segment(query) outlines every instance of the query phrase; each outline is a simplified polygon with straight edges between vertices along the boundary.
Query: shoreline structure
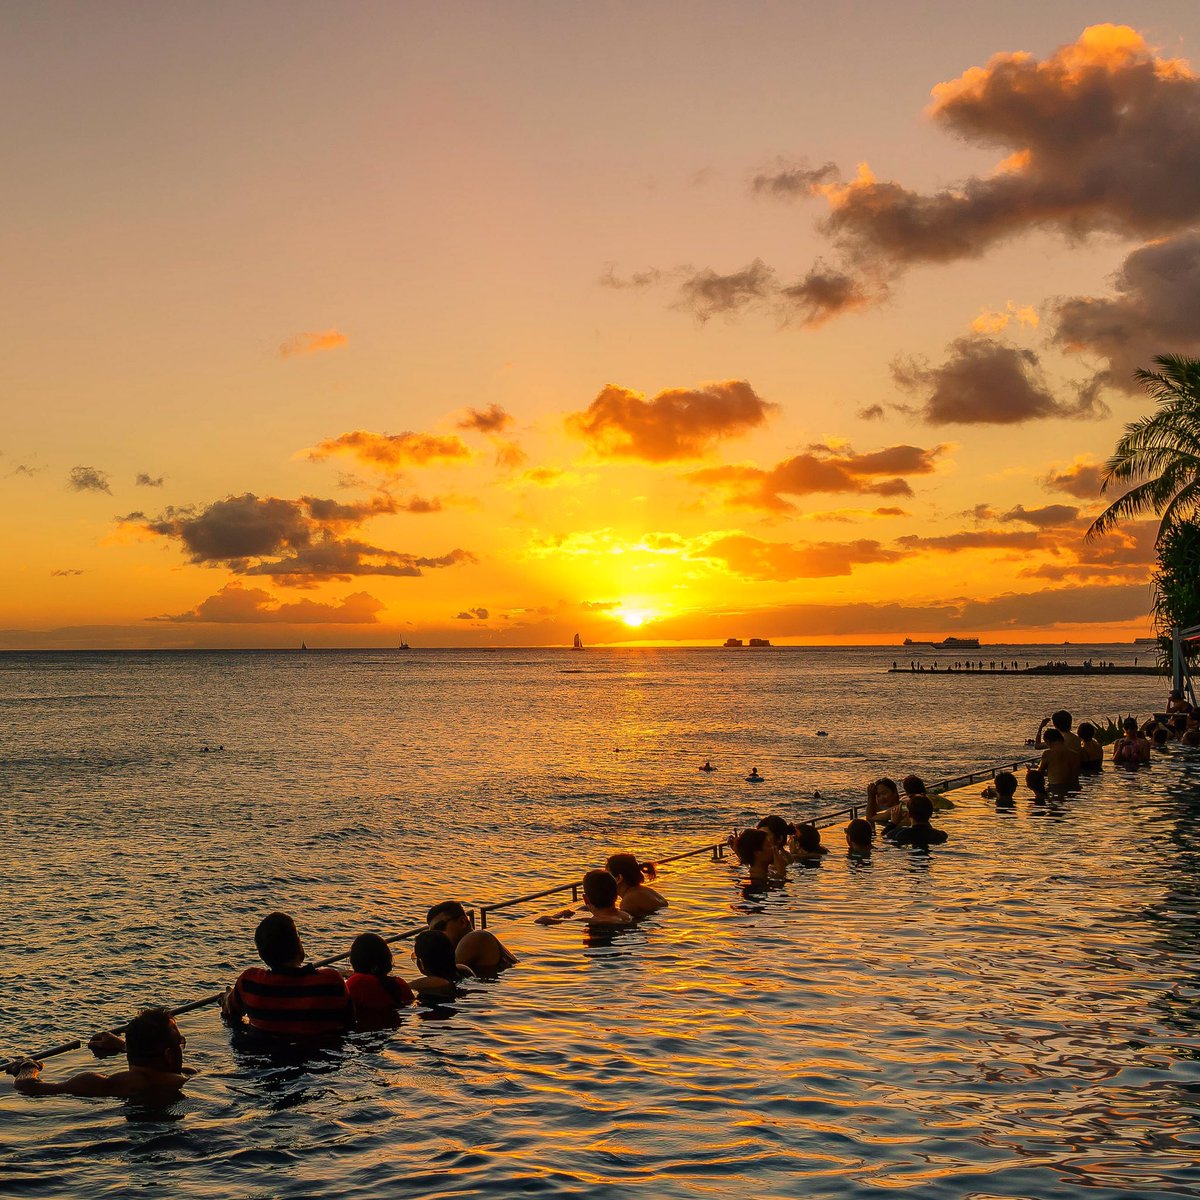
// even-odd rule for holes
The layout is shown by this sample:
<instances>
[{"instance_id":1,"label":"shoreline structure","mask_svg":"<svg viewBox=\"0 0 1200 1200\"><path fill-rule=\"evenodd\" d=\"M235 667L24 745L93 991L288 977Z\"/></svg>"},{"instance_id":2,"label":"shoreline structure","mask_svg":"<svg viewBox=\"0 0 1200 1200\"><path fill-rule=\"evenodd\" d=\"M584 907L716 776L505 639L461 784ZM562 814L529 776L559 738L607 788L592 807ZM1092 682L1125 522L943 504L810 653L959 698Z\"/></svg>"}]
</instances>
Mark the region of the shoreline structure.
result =
<instances>
[{"instance_id":1,"label":"shoreline structure","mask_svg":"<svg viewBox=\"0 0 1200 1200\"><path fill-rule=\"evenodd\" d=\"M1001 763L945 779L927 786L927 794L944 794L993 777L997 772L1031 766L1039 761L1039 755ZM487 929L487 914L514 907L570 890L576 902L583 882L579 880L557 884L537 892L467 908L471 914L479 913L481 929ZM712 862L724 861L727 843L723 840L653 860L657 866L707 854ZM0 1065L0 1072L26 1059L41 1061L80 1049L83 1043L79 1038L46 1049L20 1055ZM830 828L843 818L854 820L865 806L865 800L815 816L810 823L820 828ZM223 993L217 992L167 1010L175 1017L218 1003ZM428 928L425 923L398 931L383 940L389 945L414 938ZM321 967L330 966L349 959L350 951L315 961L312 966ZM127 1026L121 1026L109 1031L117 1035L123 1035Z\"/></svg>"}]
</instances>

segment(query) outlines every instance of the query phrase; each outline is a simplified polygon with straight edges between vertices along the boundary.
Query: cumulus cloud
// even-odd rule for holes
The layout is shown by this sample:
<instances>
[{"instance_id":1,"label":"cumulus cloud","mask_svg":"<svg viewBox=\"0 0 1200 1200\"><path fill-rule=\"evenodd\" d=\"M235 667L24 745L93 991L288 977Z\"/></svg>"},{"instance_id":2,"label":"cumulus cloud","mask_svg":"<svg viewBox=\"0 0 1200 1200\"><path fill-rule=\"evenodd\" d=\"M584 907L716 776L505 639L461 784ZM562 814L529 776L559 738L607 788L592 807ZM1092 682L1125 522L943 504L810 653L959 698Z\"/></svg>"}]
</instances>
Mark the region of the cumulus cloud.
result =
<instances>
[{"instance_id":1,"label":"cumulus cloud","mask_svg":"<svg viewBox=\"0 0 1200 1200\"><path fill-rule=\"evenodd\" d=\"M869 285L865 279L818 263L799 282L779 288L779 295L787 311L788 318L798 321L803 327L816 328L844 312L857 310L879 302L882 297L881 285Z\"/></svg>"},{"instance_id":2,"label":"cumulus cloud","mask_svg":"<svg viewBox=\"0 0 1200 1200\"><path fill-rule=\"evenodd\" d=\"M284 358L307 355L337 349L349 342L347 336L333 328L324 331L314 332L301 332L279 346L280 356Z\"/></svg>"},{"instance_id":3,"label":"cumulus cloud","mask_svg":"<svg viewBox=\"0 0 1200 1200\"><path fill-rule=\"evenodd\" d=\"M1074 402L1064 402L1055 397L1044 380L1038 355L1032 350L1021 348L984 336L964 336L949 344L947 359L935 367L906 355L896 358L890 366L895 385L922 398L920 417L930 424L1013 424L1054 417L1087 418L1108 415L1092 389L1082 390Z\"/></svg>"},{"instance_id":4,"label":"cumulus cloud","mask_svg":"<svg viewBox=\"0 0 1200 1200\"><path fill-rule=\"evenodd\" d=\"M1153 356L1166 352L1200 354L1200 231L1194 230L1143 246L1129 255L1115 277L1110 297L1070 297L1057 302L1053 341L1068 351L1101 358L1105 363L1095 382L1133 393L1141 391L1133 376L1137 368L1153 369Z\"/></svg>"},{"instance_id":5,"label":"cumulus cloud","mask_svg":"<svg viewBox=\"0 0 1200 1200\"><path fill-rule=\"evenodd\" d=\"M702 486L722 488L732 505L778 512L793 511L794 505L784 497L829 493L869 494L888 497L912 495L912 488L905 477L931 474L936 468L938 458L949 448L942 445L927 449L909 445L898 445L860 455L847 446L839 448L818 444L768 470L746 465L727 465L691 472L685 478Z\"/></svg>"},{"instance_id":6,"label":"cumulus cloud","mask_svg":"<svg viewBox=\"0 0 1200 1200\"><path fill-rule=\"evenodd\" d=\"M946 552L981 549L1030 550L1040 548L1043 544L1041 533L1034 531L967 530L945 535L908 535L897 538L897 544L907 549Z\"/></svg>"},{"instance_id":7,"label":"cumulus cloud","mask_svg":"<svg viewBox=\"0 0 1200 1200\"><path fill-rule=\"evenodd\" d=\"M849 575L857 564L892 562L904 557L900 551L886 548L877 541L865 539L845 543L825 542L796 545L762 540L746 535L728 535L714 540L692 556L717 561L732 573L753 580L783 582L795 580Z\"/></svg>"},{"instance_id":8,"label":"cumulus cloud","mask_svg":"<svg viewBox=\"0 0 1200 1200\"><path fill-rule=\"evenodd\" d=\"M723 274L708 268L691 273L681 282L676 307L692 313L703 323L716 315L731 313L752 304L763 302L777 291L778 285L774 271L758 259L739 271Z\"/></svg>"},{"instance_id":9,"label":"cumulus cloud","mask_svg":"<svg viewBox=\"0 0 1200 1200\"><path fill-rule=\"evenodd\" d=\"M178 541L191 563L224 567L246 576L266 575L299 587L330 579L345 580L359 575L420 576L425 568L439 568L478 561L470 552L459 549L434 558L386 549L346 536L371 517L393 513L400 506L389 496L351 504L308 496L293 500L244 494L223 499L203 507L169 507L154 520L137 513L122 519L148 534Z\"/></svg>"},{"instance_id":10,"label":"cumulus cloud","mask_svg":"<svg viewBox=\"0 0 1200 1200\"><path fill-rule=\"evenodd\" d=\"M730 380L702 385L694 389L667 389L647 401L641 393L610 384L601 391L584 412L569 415L566 422L568 431L588 442L595 453L602 458L637 460L656 463L701 457L722 439L742 435L763 424L778 407L761 399L747 381Z\"/></svg>"},{"instance_id":11,"label":"cumulus cloud","mask_svg":"<svg viewBox=\"0 0 1200 1200\"><path fill-rule=\"evenodd\" d=\"M456 420L456 428L490 434L503 432L514 424L514 418L499 404L493 403L485 409L469 408Z\"/></svg>"},{"instance_id":12,"label":"cumulus cloud","mask_svg":"<svg viewBox=\"0 0 1200 1200\"><path fill-rule=\"evenodd\" d=\"M1096 501L1100 495L1103 476L1103 466L1090 460L1087 456L1078 457L1070 464L1064 467L1053 466L1047 475L1040 481L1047 490L1063 492L1085 501Z\"/></svg>"},{"instance_id":13,"label":"cumulus cloud","mask_svg":"<svg viewBox=\"0 0 1200 1200\"><path fill-rule=\"evenodd\" d=\"M1028 524L1040 529L1057 529L1077 525L1079 521L1079 509L1074 506L1059 504L1051 504L1028 510L1024 505L1018 505L999 516L999 521L1007 523L1017 522Z\"/></svg>"},{"instance_id":14,"label":"cumulus cloud","mask_svg":"<svg viewBox=\"0 0 1200 1200\"><path fill-rule=\"evenodd\" d=\"M835 163L827 162L819 168L810 168L805 164L794 164L780 163L774 172L766 171L756 174L750 182L753 193L780 198L804 197L819 194L821 187L837 179L840 174Z\"/></svg>"},{"instance_id":15,"label":"cumulus cloud","mask_svg":"<svg viewBox=\"0 0 1200 1200\"><path fill-rule=\"evenodd\" d=\"M489 616L489 612L488 608L478 607L458 612L455 619L463 621L486 621Z\"/></svg>"},{"instance_id":16,"label":"cumulus cloud","mask_svg":"<svg viewBox=\"0 0 1200 1200\"><path fill-rule=\"evenodd\" d=\"M365 592L352 593L337 603L328 603L305 599L293 602L282 602L264 589L246 588L237 583L230 583L189 611L181 614L156 617L149 619L168 623L279 624L307 625L320 624L375 624L378 612L385 607L381 601Z\"/></svg>"},{"instance_id":17,"label":"cumulus cloud","mask_svg":"<svg viewBox=\"0 0 1200 1200\"><path fill-rule=\"evenodd\" d=\"M68 478L68 485L73 491L84 492L90 491L111 494L111 489L108 473L89 466L76 466L71 469Z\"/></svg>"},{"instance_id":18,"label":"cumulus cloud","mask_svg":"<svg viewBox=\"0 0 1200 1200\"><path fill-rule=\"evenodd\" d=\"M135 481L135 486L143 487L158 488L162 487L164 483L164 476L154 477L145 472L141 472L137 474Z\"/></svg>"},{"instance_id":19,"label":"cumulus cloud","mask_svg":"<svg viewBox=\"0 0 1200 1200\"><path fill-rule=\"evenodd\" d=\"M1017 306L1011 299L1003 310L982 309L980 313L971 323L971 331L982 334L991 334L1004 331L1009 325L1014 323L1035 330L1040 322L1039 314L1033 306Z\"/></svg>"},{"instance_id":20,"label":"cumulus cloud","mask_svg":"<svg viewBox=\"0 0 1200 1200\"><path fill-rule=\"evenodd\" d=\"M308 459L318 461L339 455L349 456L366 465L387 470L397 470L405 467L464 462L472 456L469 448L456 435L442 436L411 432L390 434L356 430L323 441L307 452Z\"/></svg>"}]
</instances>

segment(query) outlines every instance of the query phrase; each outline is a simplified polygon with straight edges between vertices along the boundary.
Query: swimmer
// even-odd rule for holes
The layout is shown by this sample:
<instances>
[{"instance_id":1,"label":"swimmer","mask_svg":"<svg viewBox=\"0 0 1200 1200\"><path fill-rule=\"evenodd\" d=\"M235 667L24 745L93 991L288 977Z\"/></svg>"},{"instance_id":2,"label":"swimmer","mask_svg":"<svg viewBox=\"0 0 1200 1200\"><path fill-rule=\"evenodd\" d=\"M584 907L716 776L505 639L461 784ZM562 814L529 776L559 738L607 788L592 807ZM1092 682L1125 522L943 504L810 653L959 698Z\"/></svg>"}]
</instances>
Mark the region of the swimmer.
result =
<instances>
[{"instance_id":1,"label":"swimmer","mask_svg":"<svg viewBox=\"0 0 1200 1200\"><path fill-rule=\"evenodd\" d=\"M145 1009L127 1025L124 1038L107 1032L94 1035L88 1046L98 1058L125 1052L128 1066L126 1070L107 1075L94 1072L82 1072L55 1084L40 1079L43 1064L32 1060L22 1060L6 1068L14 1077L14 1088L27 1096L67 1095L81 1097L135 1098L157 1095L163 1097L178 1093L194 1070L181 1065L186 1041L167 1008Z\"/></svg>"},{"instance_id":2,"label":"swimmer","mask_svg":"<svg viewBox=\"0 0 1200 1200\"><path fill-rule=\"evenodd\" d=\"M1042 739L1044 748L1038 768L1044 775L1047 787L1051 794L1062 796L1073 790L1078 790L1078 783L1080 767L1080 753L1069 747L1062 731L1056 728L1045 729Z\"/></svg>"},{"instance_id":3,"label":"swimmer","mask_svg":"<svg viewBox=\"0 0 1200 1200\"><path fill-rule=\"evenodd\" d=\"M765 831L770 835L774 848L781 854L786 854L789 842L796 832L794 826L778 815L770 814L759 821L756 827Z\"/></svg>"},{"instance_id":4,"label":"swimmer","mask_svg":"<svg viewBox=\"0 0 1200 1200\"><path fill-rule=\"evenodd\" d=\"M926 786L922 778L914 774L910 774L903 779L901 785L904 791L906 802L918 795L927 795ZM935 811L943 811L955 808L953 802L943 796L937 795L929 797Z\"/></svg>"},{"instance_id":5,"label":"swimmer","mask_svg":"<svg viewBox=\"0 0 1200 1200\"><path fill-rule=\"evenodd\" d=\"M1080 770L1086 773L1095 773L1102 770L1104 755L1103 747L1096 741L1096 731L1094 725L1088 722L1081 722L1078 727L1080 762Z\"/></svg>"},{"instance_id":6,"label":"swimmer","mask_svg":"<svg viewBox=\"0 0 1200 1200\"><path fill-rule=\"evenodd\" d=\"M702 772L713 772L717 770L711 763L711 761L706 759L705 763L698 769Z\"/></svg>"},{"instance_id":7,"label":"swimmer","mask_svg":"<svg viewBox=\"0 0 1200 1200\"><path fill-rule=\"evenodd\" d=\"M733 840L733 847L739 862L748 867L751 881L765 883L771 876L786 877L786 861L776 848L771 834L764 828L740 831Z\"/></svg>"},{"instance_id":8,"label":"swimmer","mask_svg":"<svg viewBox=\"0 0 1200 1200\"><path fill-rule=\"evenodd\" d=\"M412 956L421 975L407 982L407 986L422 999L428 996L435 999L451 997L455 994L459 976L475 974L470 968L456 962L454 945L443 931L428 929L418 934L414 940Z\"/></svg>"},{"instance_id":9,"label":"swimmer","mask_svg":"<svg viewBox=\"0 0 1200 1200\"><path fill-rule=\"evenodd\" d=\"M1028 769L1025 776L1025 784L1032 791L1034 803L1044 803L1048 798L1046 788L1045 774L1040 769Z\"/></svg>"},{"instance_id":10,"label":"swimmer","mask_svg":"<svg viewBox=\"0 0 1200 1200\"><path fill-rule=\"evenodd\" d=\"M897 846L910 846L925 849L932 845L944 844L949 838L945 831L933 827L930 822L934 806L927 795L917 795L912 798L909 804L912 820L911 827L897 830L893 840Z\"/></svg>"},{"instance_id":11,"label":"swimmer","mask_svg":"<svg viewBox=\"0 0 1200 1200\"><path fill-rule=\"evenodd\" d=\"M469 967L475 975L491 975L516 963L517 959L489 930L474 930L473 918L460 902L448 899L428 909L427 924L431 930L445 933L454 946L458 964Z\"/></svg>"},{"instance_id":12,"label":"swimmer","mask_svg":"<svg viewBox=\"0 0 1200 1200\"><path fill-rule=\"evenodd\" d=\"M1014 804L1014 799L1018 784L1016 776L1009 772L1000 772L994 777L993 784L983 790L984 797L996 801L996 808L1012 808Z\"/></svg>"},{"instance_id":13,"label":"swimmer","mask_svg":"<svg viewBox=\"0 0 1200 1200\"><path fill-rule=\"evenodd\" d=\"M866 820L881 823L887 823L889 813L896 809L901 803L899 790L893 779L881 777L870 784L867 789Z\"/></svg>"},{"instance_id":14,"label":"swimmer","mask_svg":"<svg viewBox=\"0 0 1200 1200\"><path fill-rule=\"evenodd\" d=\"M364 933L355 938L350 951L350 961L354 972L347 978L347 988L354 1006L357 1029L379 1029L395 1024L395 1016L398 1009L408 1007L415 1002L414 992L405 981L391 974L394 963L392 951L381 936L371 933Z\"/></svg>"},{"instance_id":15,"label":"swimmer","mask_svg":"<svg viewBox=\"0 0 1200 1200\"><path fill-rule=\"evenodd\" d=\"M745 777L747 782L758 783L763 781L763 777L759 774L757 766L753 766L750 774Z\"/></svg>"},{"instance_id":16,"label":"swimmer","mask_svg":"<svg viewBox=\"0 0 1200 1200\"><path fill-rule=\"evenodd\" d=\"M855 818L849 822L845 828L845 834L848 850L848 854L852 857L865 857L871 854L874 836L874 827L871 822L862 818Z\"/></svg>"},{"instance_id":17,"label":"swimmer","mask_svg":"<svg viewBox=\"0 0 1200 1200\"><path fill-rule=\"evenodd\" d=\"M1150 742L1140 735L1137 720L1131 716L1124 719L1122 726L1125 735L1114 744L1112 758L1113 765L1136 766L1150 762Z\"/></svg>"},{"instance_id":18,"label":"swimmer","mask_svg":"<svg viewBox=\"0 0 1200 1200\"><path fill-rule=\"evenodd\" d=\"M558 924L565 920L578 919L584 920L593 928L602 927L606 928L630 925L634 917L617 906L619 895L617 879L606 870L594 870L586 873L582 881L583 905L580 910L566 909L554 914L548 914L537 918L536 923L544 925Z\"/></svg>"},{"instance_id":19,"label":"swimmer","mask_svg":"<svg viewBox=\"0 0 1200 1200\"><path fill-rule=\"evenodd\" d=\"M791 849L793 861L819 861L829 850L821 844L821 837L819 829L813 823L803 823L795 826Z\"/></svg>"},{"instance_id":20,"label":"swimmer","mask_svg":"<svg viewBox=\"0 0 1200 1200\"><path fill-rule=\"evenodd\" d=\"M605 868L617 881L620 909L635 919L646 916L668 906L667 899L644 882L648 878L653 880L657 874L654 863L640 863L633 854L614 854L606 861Z\"/></svg>"}]
</instances>

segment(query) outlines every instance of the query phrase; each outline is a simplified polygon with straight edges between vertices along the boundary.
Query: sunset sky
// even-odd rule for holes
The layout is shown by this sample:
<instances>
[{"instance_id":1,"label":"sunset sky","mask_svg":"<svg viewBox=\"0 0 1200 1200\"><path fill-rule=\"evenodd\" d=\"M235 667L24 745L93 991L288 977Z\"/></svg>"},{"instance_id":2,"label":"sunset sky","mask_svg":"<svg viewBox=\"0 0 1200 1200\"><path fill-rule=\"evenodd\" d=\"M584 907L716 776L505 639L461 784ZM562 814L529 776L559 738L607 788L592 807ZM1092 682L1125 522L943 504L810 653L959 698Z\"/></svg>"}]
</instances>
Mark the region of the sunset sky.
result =
<instances>
[{"instance_id":1,"label":"sunset sky","mask_svg":"<svg viewBox=\"0 0 1200 1200\"><path fill-rule=\"evenodd\" d=\"M1200 353L1200 8L1193 0L1090 3L598 3L7 5L2 16L4 353L0 360L1 648L248 646L521 645L720 642L729 635L807 644L975 634L988 641L1124 640L1147 633L1154 522L1084 545L1103 462L1124 424L1150 407L1130 375L1160 352Z\"/></svg>"}]
</instances>

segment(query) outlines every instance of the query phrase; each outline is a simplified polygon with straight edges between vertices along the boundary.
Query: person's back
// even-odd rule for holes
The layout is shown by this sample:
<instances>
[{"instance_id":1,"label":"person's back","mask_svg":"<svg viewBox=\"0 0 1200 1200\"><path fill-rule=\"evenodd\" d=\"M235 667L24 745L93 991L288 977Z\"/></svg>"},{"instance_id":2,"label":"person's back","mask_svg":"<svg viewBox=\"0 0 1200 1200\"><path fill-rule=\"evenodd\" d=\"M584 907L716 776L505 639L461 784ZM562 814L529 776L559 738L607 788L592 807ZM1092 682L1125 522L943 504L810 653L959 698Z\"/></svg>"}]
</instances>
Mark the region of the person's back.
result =
<instances>
[{"instance_id":1,"label":"person's back","mask_svg":"<svg viewBox=\"0 0 1200 1200\"><path fill-rule=\"evenodd\" d=\"M932 804L928 796L920 795L910 799L909 807L913 823L908 827L899 829L894 836L894 843L899 846L912 846L924 848L945 843L948 839L947 833L943 830L933 827L930 822L933 812Z\"/></svg>"},{"instance_id":2,"label":"person's back","mask_svg":"<svg viewBox=\"0 0 1200 1200\"><path fill-rule=\"evenodd\" d=\"M1095 739L1096 729L1090 722L1081 722L1078 731L1079 737L1080 769L1086 772L1093 773L1102 770L1104 754L1103 748Z\"/></svg>"},{"instance_id":3,"label":"person's back","mask_svg":"<svg viewBox=\"0 0 1200 1200\"><path fill-rule=\"evenodd\" d=\"M300 1040L326 1037L344 1032L353 1025L353 1011L345 980L339 971L329 967L315 967L304 962L304 949L294 923L287 914L273 913L261 921L255 932L255 944L265 966L245 969L221 1000L223 1017L238 1025L244 1020L256 1031L289 1039Z\"/></svg>"},{"instance_id":4,"label":"person's back","mask_svg":"<svg viewBox=\"0 0 1200 1200\"><path fill-rule=\"evenodd\" d=\"M439 903L428 910L427 923L431 930L445 933L454 946L457 964L468 968L476 975L490 975L517 962L516 958L491 931L474 929L472 917L460 902L451 900Z\"/></svg>"},{"instance_id":5,"label":"person's back","mask_svg":"<svg viewBox=\"0 0 1200 1200\"><path fill-rule=\"evenodd\" d=\"M646 916L669 906L667 899L645 883L647 877L653 881L658 871L653 863L640 863L633 854L614 854L607 860L605 868L617 881L620 909L636 919Z\"/></svg>"},{"instance_id":6,"label":"person's back","mask_svg":"<svg viewBox=\"0 0 1200 1200\"><path fill-rule=\"evenodd\" d=\"M850 821L845 828L845 834L849 855L856 857L863 857L871 853L874 836L874 827L871 821L861 818L855 818Z\"/></svg>"},{"instance_id":7,"label":"person's back","mask_svg":"<svg viewBox=\"0 0 1200 1200\"><path fill-rule=\"evenodd\" d=\"M353 972L345 981L354 1009L358 1029L374 1029L394 1024L397 1011L412 1004L415 998L412 990L405 981L391 974L394 964L392 952L385 941L377 935L368 933L357 936L351 948L350 959Z\"/></svg>"},{"instance_id":8,"label":"person's back","mask_svg":"<svg viewBox=\"0 0 1200 1200\"><path fill-rule=\"evenodd\" d=\"M1056 793L1065 793L1076 786L1079 773L1079 754L1066 745L1064 736L1060 730L1052 728L1045 731L1043 754L1038 768L1043 772L1049 790Z\"/></svg>"}]
</instances>

